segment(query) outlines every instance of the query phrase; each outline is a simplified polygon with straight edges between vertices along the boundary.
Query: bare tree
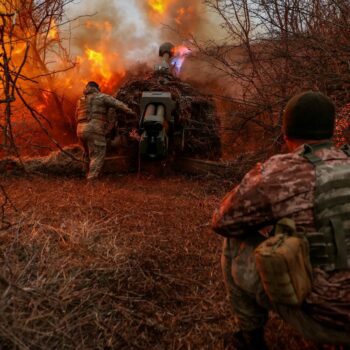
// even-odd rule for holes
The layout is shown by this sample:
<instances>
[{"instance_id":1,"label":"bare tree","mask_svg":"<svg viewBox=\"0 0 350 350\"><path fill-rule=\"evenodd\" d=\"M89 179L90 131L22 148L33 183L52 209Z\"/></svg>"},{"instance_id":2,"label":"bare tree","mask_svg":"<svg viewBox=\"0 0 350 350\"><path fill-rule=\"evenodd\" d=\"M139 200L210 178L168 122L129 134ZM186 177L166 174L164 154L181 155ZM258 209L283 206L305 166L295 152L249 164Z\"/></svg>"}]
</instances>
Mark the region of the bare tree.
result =
<instances>
[{"instance_id":1,"label":"bare tree","mask_svg":"<svg viewBox=\"0 0 350 350\"><path fill-rule=\"evenodd\" d=\"M204 43L194 42L200 52L205 55L216 68L224 72L240 89L240 94L235 96L236 110L232 115L236 119L235 128L240 131L249 124L254 123L256 127L261 128L269 135L269 143L274 146L274 151L279 149L281 141L279 136L282 112L286 101L293 95L299 91L310 89L321 91L331 96L339 108L350 102L349 88L350 76L350 3L346 0L204 0L208 7L219 15L227 35L225 44L214 41ZM237 123L238 118L241 122Z\"/></svg>"},{"instance_id":2,"label":"bare tree","mask_svg":"<svg viewBox=\"0 0 350 350\"><path fill-rule=\"evenodd\" d=\"M0 41L1 45L0 62L0 80L2 85L1 90L3 92L3 96L0 100L0 104L5 104L4 113L4 121L0 126L3 131L3 145L8 149L14 151L18 154L13 133L11 120L12 114L11 105L15 100L15 94L16 84L28 57L29 44L26 44L25 51L21 62L18 67L14 66L12 61L13 45L13 34L15 23L15 13L0 13Z\"/></svg>"},{"instance_id":3,"label":"bare tree","mask_svg":"<svg viewBox=\"0 0 350 350\"><path fill-rule=\"evenodd\" d=\"M11 148L18 155L12 124L13 114L12 106L14 102L18 105L22 105L39 124L49 138L59 147L58 142L53 139L48 129L51 125L49 120L32 103L29 97L35 92L36 96L41 96L41 84L44 80L45 92L50 94L50 101L60 120L65 120L65 115L62 106L62 102L55 85L55 75L59 73L56 67L51 65L52 61L59 59L64 63L62 71L73 68L75 64L69 57L69 52L65 49L58 29L63 24L65 7L74 1L70 0L3 0L2 8L4 12L0 14L0 73L1 93L0 103L4 105L4 118L1 122L4 138L3 144L7 149Z\"/></svg>"},{"instance_id":4,"label":"bare tree","mask_svg":"<svg viewBox=\"0 0 350 350\"><path fill-rule=\"evenodd\" d=\"M31 78L40 80L44 79L46 82L45 86L47 91L51 94L51 99L54 105L54 109L61 120L65 120L65 114L62 107L62 102L59 96L55 82L55 75L58 73L55 67L50 67L50 63L58 59L65 63L64 71L72 68L76 65L70 58L69 54L63 45L59 32L59 28L63 19L65 8L68 4L72 3L72 0L47 0L43 1L33 0L23 0L17 1L9 0L5 0L8 8L15 8L17 16L17 24L14 35L18 43L28 42L30 46L28 61L32 71Z\"/></svg>"}]
</instances>

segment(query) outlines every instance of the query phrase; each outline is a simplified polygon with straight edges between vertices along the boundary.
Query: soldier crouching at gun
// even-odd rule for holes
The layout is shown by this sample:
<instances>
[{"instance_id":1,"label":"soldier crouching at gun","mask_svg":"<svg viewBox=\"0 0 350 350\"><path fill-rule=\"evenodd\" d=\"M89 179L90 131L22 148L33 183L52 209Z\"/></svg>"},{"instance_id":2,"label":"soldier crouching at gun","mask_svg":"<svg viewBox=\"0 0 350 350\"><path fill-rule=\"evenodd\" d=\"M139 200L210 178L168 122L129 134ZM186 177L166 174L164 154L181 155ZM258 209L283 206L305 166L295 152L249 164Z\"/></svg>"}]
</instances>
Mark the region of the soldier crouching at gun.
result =
<instances>
[{"instance_id":1,"label":"soldier crouching at gun","mask_svg":"<svg viewBox=\"0 0 350 350\"><path fill-rule=\"evenodd\" d=\"M79 99L76 111L77 131L77 135L84 149L84 155L83 159L86 165L87 180L91 180L96 179L100 176L103 166L106 154L107 144L107 138L115 124L115 110L121 110L127 114L136 118L136 114L125 104L109 95L101 93L99 86L96 82L92 81L86 85L82 98Z\"/></svg>"},{"instance_id":2,"label":"soldier crouching at gun","mask_svg":"<svg viewBox=\"0 0 350 350\"><path fill-rule=\"evenodd\" d=\"M268 349L264 336L264 328L268 318L268 311L273 310L305 337L321 345L338 345L350 350L350 146L336 148L331 142L335 125L335 108L331 100L319 92L307 92L296 96L287 103L283 118L283 131L289 153L273 156L263 164L259 164L245 176L240 185L227 194L220 207L213 215L213 230L225 237L222 259L222 269L230 303L240 330L226 337L225 345L231 349ZM271 232L264 236L262 232Z\"/></svg>"}]
</instances>

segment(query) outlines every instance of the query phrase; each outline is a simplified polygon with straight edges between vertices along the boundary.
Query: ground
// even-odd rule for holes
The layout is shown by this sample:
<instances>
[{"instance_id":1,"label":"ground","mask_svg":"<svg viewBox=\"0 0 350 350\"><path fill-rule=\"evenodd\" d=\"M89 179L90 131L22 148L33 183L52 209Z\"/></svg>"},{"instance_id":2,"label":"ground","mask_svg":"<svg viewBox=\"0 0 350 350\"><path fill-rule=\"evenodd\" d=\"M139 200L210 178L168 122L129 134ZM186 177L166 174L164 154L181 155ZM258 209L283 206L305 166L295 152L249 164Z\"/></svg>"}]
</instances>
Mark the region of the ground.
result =
<instances>
[{"instance_id":1,"label":"ground","mask_svg":"<svg viewBox=\"0 0 350 350\"><path fill-rule=\"evenodd\" d=\"M17 211L7 204L6 217L13 226L0 232L0 256L2 267L0 278L0 349L223 349L223 335L234 330L234 322L226 301L219 263L222 239L210 230L211 215L226 190L231 186L230 182L180 177L152 178L129 175L122 177L108 177L94 183L87 183L81 178L8 177L0 179ZM270 349L317 349L300 338L273 315L266 330Z\"/></svg>"}]
</instances>

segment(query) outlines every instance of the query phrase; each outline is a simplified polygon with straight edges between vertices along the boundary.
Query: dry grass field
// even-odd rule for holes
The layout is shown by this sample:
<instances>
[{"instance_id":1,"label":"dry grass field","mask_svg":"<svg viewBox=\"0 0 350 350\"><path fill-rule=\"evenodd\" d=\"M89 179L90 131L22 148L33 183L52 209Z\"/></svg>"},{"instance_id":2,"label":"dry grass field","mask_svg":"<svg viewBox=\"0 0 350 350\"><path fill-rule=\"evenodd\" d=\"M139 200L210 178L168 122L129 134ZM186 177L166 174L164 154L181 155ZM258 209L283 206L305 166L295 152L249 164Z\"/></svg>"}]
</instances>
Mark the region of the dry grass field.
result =
<instances>
[{"instance_id":1,"label":"dry grass field","mask_svg":"<svg viewBox=\"0 0 350 350\"><path fill-rule=\"evenodd\" d=\"M223 349L223 335L234 330L234 322L227 303L219 265L221 238L210 231L211 214L230 184L206 179L193 179L173 176L163 179L129 176L108 177L91 184L80 178L10 177L2 178L1 181L17 211L7 204L5 217L13 226L0 232L0 258L1 262L0 287L0 349ZM302 340L273 315L266 330L270 349L317 349L312 345Z\"/></svg>"}]
</instances>

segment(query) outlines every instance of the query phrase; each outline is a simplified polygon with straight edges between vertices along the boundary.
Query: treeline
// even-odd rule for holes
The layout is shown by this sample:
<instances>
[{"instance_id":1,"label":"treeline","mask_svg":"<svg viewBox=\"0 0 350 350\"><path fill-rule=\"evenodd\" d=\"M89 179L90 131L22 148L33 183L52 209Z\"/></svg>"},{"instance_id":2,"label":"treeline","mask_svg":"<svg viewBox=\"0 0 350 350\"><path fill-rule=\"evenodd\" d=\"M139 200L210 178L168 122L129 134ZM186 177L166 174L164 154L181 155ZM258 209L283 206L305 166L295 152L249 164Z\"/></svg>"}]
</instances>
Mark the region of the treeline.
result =
<instances>
[{"instance_id":1,"label":"treeline","mask_svg":"<svg viewBox=\"0 0 350 350\"><path fill-rule=\"evenodd\" d=\"M232 106L231 110L232 128L240 132L252 124L263 133L265 141L272 145L274 150L279 149L281 144L280 133L281 118L286 101L297 92L308 90L318 90L330 96L337 105L339 119L338 123L339 137L344 139L344 130L349 128L349 109L346 105L350 103L350 2L346 0L206 0L206 5L219 16L226 35L224 40L216 40L204 43L193 41L202 54L209 58L210 62L223 72L232 83L239 87L239 93L232 96Z\"/></svg>"}]
</instances>

